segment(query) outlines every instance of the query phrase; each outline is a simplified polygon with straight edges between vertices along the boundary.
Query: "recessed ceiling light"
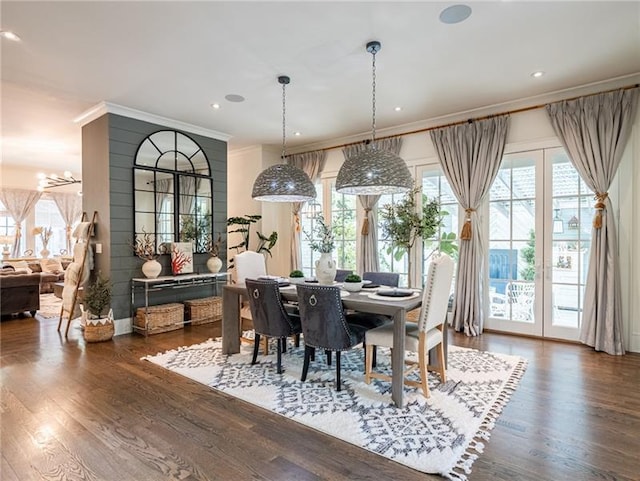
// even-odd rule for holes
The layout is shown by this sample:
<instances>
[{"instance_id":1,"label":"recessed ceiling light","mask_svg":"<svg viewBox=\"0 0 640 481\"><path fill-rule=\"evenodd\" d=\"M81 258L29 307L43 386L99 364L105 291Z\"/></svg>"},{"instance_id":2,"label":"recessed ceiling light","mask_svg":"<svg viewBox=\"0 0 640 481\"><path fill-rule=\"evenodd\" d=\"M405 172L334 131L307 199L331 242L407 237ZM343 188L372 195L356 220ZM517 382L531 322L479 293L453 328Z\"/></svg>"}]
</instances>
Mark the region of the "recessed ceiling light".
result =
<instances>
[{"instance_id":1,"label":"recessed ceiling light","mask_svg":"<svg viewBox=\"0 0 640 481\"><path fill-rule=\"evenodd\" d=\"M459 23L467 19L472 13L472 9L468 5L458 4L446 8L440 13L439 18L442 23L449 24L454 24Z\"/></svg>"},{"instance_id":2,"label":"recessed ceiling light","mask_svg":"<svg viewBox=\"0 0 640 481\"><path fill-rule=\"evenodd\" d=\"M10 31L6 31L2 30L4 31L0 31L0 36L9 40L16 41L20 41L20 37L16 34Z\"/></svg>"},{"instance_id":3,"label":"recessed ceiling light","mask_svg":"<svg viewBox=\"0 0 640 481\"><path fill-rule=\"evenodd\" d=\"M535 78L539 78L545 75L545 72L543 71L536 71L532 73L531 76Z\"/></svg>"},{"instance_id":4,"label":"recessed ceiling light","mask_svg":"<svg viewBox=\"0 0 640 481\"><path fill-rule=\"evenodd\" d=\"M246 99L242 96L237 94L227 94L225 97L226 100L230 102L234 102L237 103L242 102Z\"/></svg>"},{"instance_id":5,"label":"recessed ceiling light","mask_svg":"<svg viewBox=\"0 0 640 481\"><path fill-rule=\"evenodd\" d=\"M402 107L398 106L393 109L397 112L402 111Z\"/></svg>"},{"instance_id":6,"label":"recessed ceiling light","mask_svg":"<svg viewBox=\"0 0 640 481\"><path fill-rule=\"evenodd\" d=\"M297 136L301 136L301 132L297 131L293 133L295 134L293 135Z\"/></svg>"},{"instance_id":7,"label":"recessed ceiling light","mask_svg":"<svg viewBox=\"0 0 640 481\"><path fill-rule=\"evenodd\" d=\"M219 109L220 107L221 106L217 103L212 103L211 106L213 109Z\"/></svg>"}]
</instances>

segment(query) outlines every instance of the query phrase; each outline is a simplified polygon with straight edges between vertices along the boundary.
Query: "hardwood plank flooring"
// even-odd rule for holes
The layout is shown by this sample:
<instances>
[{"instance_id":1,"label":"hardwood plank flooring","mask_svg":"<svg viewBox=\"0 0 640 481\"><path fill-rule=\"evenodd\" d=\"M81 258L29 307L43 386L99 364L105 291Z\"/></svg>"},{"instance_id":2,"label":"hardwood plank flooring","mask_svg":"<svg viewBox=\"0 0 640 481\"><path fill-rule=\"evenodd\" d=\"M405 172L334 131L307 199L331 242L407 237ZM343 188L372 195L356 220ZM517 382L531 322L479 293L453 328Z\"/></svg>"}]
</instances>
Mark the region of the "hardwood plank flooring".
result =
<instances>
[{"instance_id":1,"label":"hardwood plank flooring","mask_svg":"<svg viewBox=\"0 0 640 481\"><path fill-rule=\"evenodd\" d=\"M0 480L235 480L311 481L324 480L441 480L439 476L425 475L258 408L140 360L142 356L192 344L220 335L220 325L201 325L145 338L138 335L119 336L109 343L85 344L79 329L72 326L68 341L56 331L57 321L26 317L5 319L0 325L0 411L1 433ZM451 344L522 356L529 360L527 372L501 415L469 477L470 481L640 480L640 355L608 356L584 346L489 333L473 339L451 331Z\"/></svg>"}]
</instances>

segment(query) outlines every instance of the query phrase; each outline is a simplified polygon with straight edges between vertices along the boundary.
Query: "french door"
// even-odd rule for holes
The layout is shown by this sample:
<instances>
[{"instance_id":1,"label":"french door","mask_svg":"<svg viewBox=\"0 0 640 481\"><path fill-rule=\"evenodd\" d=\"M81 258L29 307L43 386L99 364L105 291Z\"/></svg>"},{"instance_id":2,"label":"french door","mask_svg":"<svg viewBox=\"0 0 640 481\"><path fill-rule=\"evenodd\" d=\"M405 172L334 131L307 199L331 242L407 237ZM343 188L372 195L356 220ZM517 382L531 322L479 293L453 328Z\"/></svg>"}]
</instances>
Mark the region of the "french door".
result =
<instances>
[{"instance_id":1,"label":"french door","mask_svg":"<svg viewBox=\"0 0 640 481\"><path fill-rule=\"evenodd\" d=\"M591 201L593 194L581 180L563 149L553 148L505 155L489 196L489 252L487 262L489 278L489 310L486 328L516 333L571 340L578 340L589 252L591 228Z\"/></svg>"}]
</instances>

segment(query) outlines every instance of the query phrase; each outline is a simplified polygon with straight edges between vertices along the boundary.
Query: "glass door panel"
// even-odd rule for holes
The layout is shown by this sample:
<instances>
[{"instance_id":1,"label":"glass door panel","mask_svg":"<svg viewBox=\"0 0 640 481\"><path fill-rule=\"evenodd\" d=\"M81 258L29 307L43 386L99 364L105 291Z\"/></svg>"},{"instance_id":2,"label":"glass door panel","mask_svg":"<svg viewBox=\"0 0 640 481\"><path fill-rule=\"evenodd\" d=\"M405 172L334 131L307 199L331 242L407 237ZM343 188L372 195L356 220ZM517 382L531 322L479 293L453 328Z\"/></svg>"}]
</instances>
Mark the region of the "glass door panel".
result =
<instances>
[{"instance_id":1,"label":"glass door panel","mask_svg":"<svg viewBox=\"0 0 640 481\"><path fill-rule=\"evenodd\" d=\"M542 318L539 304L535 301L540 297L541 287L538 273L541 255L540 243L536 243L536 232L542 231L537 225L542 222L539 218L537 198L537 186L541 176L542 152L536 151L506 155L489 194L489 251L488 264L489 284L489 316L487 328L531 335L542 335Z\"/></svg>"},{"instance_id":2,"label":"glass door panel","mask_svg":"<svg viewBox=\"0 0 640 481\"><path fill-rule=\"evenodd\" d=\"M551 192L549 211L552 218L550 222L551 228L547 230L548 247L545 264L545 324L544 328L545 336L564 339L577 340L582 319L582 309L588 264L591 234L592 204L593 194L579 176L563 149L550 149L545 152L547 172L546 191Z\"/></svg>"},{"instance_id":3,"label":"glass door panel","mask_svg":"<svg viewBox=\"0 0 640 481\"><path fill-rule=\"evenodd\" d=\"M489 205L489 247L488 268L490 292L490 304L487 328L517 333L571 340L578 340L589 255L593 194L580 178L563 149L557 148L506 155L490 192Z\"/></svg>"}]
</instances>

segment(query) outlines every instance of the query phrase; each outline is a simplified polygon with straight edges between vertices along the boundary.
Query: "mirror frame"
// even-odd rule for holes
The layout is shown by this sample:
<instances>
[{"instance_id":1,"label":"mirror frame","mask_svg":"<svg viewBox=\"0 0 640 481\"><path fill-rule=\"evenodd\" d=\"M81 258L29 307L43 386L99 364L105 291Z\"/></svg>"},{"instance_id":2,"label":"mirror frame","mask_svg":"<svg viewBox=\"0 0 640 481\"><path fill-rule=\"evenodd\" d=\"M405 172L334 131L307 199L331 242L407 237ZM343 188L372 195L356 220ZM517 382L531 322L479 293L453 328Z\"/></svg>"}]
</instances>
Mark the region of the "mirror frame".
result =
<instances>
[{"instance_id":1,"label":"mirror frame","mask_svg":"<svg viewBox=\"0 0 640 481\"><path fill-rule=\"evenodd\" d=\"M159 130L146 137L137 148L134 160L133 176L134 240L146 233L150 234L155 244L155 252L161 254L171 252L161 246L168 243L193 241L193 252L198 253L207 253L207 241L213 236L213 213L214 209L213 182L209 161L205 153L198 143L186 134L175 130ZM158 232L158 227L161 223L158 202L164 203L161 192L155 187L161 179L172 180L171 185L164 194L171 200L164 222L172 226L165 232ZM152 196L153 207L141 211L141 206L144 196ZM151 227L139 224L138 219L143 215L152 216L153 223ZM141 188L141 182L152 187L145 189ZM186 213L180 212L186 208L192 211ZM203 214L202 209L208 209Z\"/></svg>"}]
</instances>

